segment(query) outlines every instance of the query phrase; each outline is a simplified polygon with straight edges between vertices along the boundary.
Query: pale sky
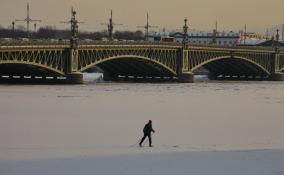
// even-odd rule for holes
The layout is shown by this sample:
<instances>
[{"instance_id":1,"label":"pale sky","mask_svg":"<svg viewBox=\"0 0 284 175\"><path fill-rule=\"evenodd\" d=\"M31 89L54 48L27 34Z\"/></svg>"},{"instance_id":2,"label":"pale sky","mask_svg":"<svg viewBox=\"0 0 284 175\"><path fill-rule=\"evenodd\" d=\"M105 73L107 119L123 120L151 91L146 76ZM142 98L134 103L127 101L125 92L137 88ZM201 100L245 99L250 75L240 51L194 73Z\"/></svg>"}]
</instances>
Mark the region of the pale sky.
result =
<instances>
[{"instance_id":1,"label":"pale sky","mask_svg":"<svg viewBox=\"0 0 284 175\"><path fill-rule=\"evenodd\" d=\"M217 19L220 30L228 30L238 31L244 28L244 25L247 24L248 31L255 31L264 33L266 29L284 23L284 0L27 0L0 0L0 25L7 27L15 19L24 19L26 16L26 3L30 2L30 14L32 19L40 19L44 21L37 26L53 25L59 28L64 28L69 27L59 21L70 20L70 10L72 5L77 11L78 19L86 23L79 26L81 30L95 31L100 30L104 27L101 23L108 21L110 9L114 10L114 21L123 25L116 28L121 30L128 29L135 30L137 26L145 24L146 13L149 12L150 16L150 24L159 26L160 28L173 29L181 28L185 17L189 18L190 28L208 31L213 28Z\"/></svg>"}]
</instances>

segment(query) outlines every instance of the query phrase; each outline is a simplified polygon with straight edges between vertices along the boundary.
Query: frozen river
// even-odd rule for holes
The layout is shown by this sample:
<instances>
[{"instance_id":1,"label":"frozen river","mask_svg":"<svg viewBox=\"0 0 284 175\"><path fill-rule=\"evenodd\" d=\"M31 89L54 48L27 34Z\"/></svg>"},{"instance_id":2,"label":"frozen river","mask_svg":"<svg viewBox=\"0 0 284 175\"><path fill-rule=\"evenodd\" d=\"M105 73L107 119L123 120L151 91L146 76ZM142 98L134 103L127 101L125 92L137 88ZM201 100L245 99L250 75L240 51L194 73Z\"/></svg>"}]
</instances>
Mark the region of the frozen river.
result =
<instances>
[{"instance_id":1,"label":"frozen river","mask_svg":"<svg viewBox=\"0 0 284 175\"><path fill-rule=\"evenodd\" d=\"M12 163L9 163L10 169L1 162L7 162L68 159L81 157L125 155L166 154L178 152L189 152L194 155L194 152L260 150L284 150L284 82L202 82L192 84L151 84L117 83L90 83L83 85L68 86L64 85L0 85L0 173L2 168L2 174L18 174L11 170ZM141 148L134 146L141 137L143 126L150 118L153 122L153 128L157 131L153 136L154 149ZM30 168L25 168L30 175ZM77 172L83 174L87 173Z\"/></svg>"}]
</instances>

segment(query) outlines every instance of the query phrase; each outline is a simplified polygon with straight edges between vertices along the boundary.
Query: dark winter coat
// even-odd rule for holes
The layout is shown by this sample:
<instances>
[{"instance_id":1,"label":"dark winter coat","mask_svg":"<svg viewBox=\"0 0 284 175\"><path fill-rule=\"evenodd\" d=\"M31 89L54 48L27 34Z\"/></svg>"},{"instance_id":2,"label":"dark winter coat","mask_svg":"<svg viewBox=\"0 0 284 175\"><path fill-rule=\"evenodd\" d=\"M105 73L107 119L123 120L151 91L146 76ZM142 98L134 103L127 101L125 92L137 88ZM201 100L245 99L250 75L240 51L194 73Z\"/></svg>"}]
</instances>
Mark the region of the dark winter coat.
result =
<instances>
[{"instance_id":1,"label":"dark winter coat","mask_svg":"<svg viewBox=\"0 0 284 175\"><path fill-rule=\"evenodd\" d=\"M152 133L150 132L155 132L152 127L152 125L153 124L150 123L146 124L143 130L143 131L145 135L149 135Z\"/></svg>"}]
</instances>

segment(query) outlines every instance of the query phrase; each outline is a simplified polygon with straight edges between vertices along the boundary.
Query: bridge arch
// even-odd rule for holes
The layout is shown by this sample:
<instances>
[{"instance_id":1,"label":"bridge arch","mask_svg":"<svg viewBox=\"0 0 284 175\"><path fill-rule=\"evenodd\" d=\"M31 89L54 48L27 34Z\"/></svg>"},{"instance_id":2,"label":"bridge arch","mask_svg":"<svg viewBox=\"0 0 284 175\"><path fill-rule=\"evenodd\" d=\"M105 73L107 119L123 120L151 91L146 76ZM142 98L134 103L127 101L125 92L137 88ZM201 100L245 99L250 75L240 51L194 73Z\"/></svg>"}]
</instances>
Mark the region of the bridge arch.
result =
<instances>
[{"instance_id":1,"label":"bridge arch","mask_svg":"<svg viewBox=\"0 0 284 175\"><path fill-rule=\"evenodd\" d=\"M38 73L40 75L46 74L47 75L64 75L64 72L49 66L34 62L30 62L18 61L20 62L14 61L1 61L0 64L0 73L3 74L7 73L14 74L34 74ZM10 73L9 69L10 67L14 67ZM16 71L14 70L18 70L18 72Z\"/></svg>"},{"instance_id":2,"label":"bridge arch","mask_svg":"<svg viewBox=\"0 0 284 175\"><path fill-rule=\"evenodd\" d=\"M225 73L237 75L241 74L245 74L248 76L252 75L253 76L258 76L256 75L263 76L269 76L272 74L266 68L256 62L253 61L247 58L239 56L219 56L221 57L216 57L212 59L207 60L193 67L192 70L193 72L200 68L201 67L203 67L210 71L211 73L216 74L220 74Z\"/></svg>"},{"instance_id":3,"label":"bridge arch","mask_svg":"<svg viewBox=\"0 0 284 175\"><path fill-rule=\"evenodd\" d=\"M82 66L82 67L78 69L82 72L84 72L93 67L96 66L100 67L102 69L107 72L111 72L110 68L111 69L116 69L117 72L113 72L112 74L123 74L131 76L167 76L171 77L173 76L177 76L177 74L176 70L157 60L142 56L134 55L118 55L120 56L115 56L102 59L85 66Z\"/></svg>"}]
</instances>

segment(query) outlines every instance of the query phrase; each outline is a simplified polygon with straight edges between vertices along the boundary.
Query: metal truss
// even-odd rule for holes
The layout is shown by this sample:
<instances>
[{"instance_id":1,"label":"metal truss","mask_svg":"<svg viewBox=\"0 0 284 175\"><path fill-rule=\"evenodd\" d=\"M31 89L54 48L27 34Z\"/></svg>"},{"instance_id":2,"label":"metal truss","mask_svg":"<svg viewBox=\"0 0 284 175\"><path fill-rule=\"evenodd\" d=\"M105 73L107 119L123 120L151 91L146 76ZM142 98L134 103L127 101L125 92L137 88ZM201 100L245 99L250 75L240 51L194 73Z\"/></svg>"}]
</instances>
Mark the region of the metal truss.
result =
<instances>
[{"instance_id":1,"label":"metal truss","mask_svg":"<svg viewBox=\"0 0 284 175\"><path fill-rule=\"evenodd\" d=\"M81 47L79 50L79 66L78 71L84 71L96 65L109 61L113 60L126 59L126 58L136 60L143 60L147 62L152 63L158 66L160 66L172 73L172 75L177 75L178 64L177 63L179 55L178 54L179 50L175 48L167 47L145 46L125 46L113 45L112 47L104 46L96 46L90 47L86 49Z\"/></svg>"},{"instance_id":2,"label":"metal truss","mask_svg":"<svg viewBox=\"0 0 284 175\"><path fill-rule=\"evenodd\" d=\"M280 53L278 57L276 57L275 70L278 72L283 72L284 74L284 53Z\"/></svg>"},{"instance_id":3,"label":"metal truss","mask_svg":"<svg viewBox=\"0 0 284 175\"><path fill-rule=\"evenodd\" d=\"M53 73L63 75L65 74L65 67L67 58L66 57L65 51L64 49L52 48L34 48L30 47L32 48L20 48L4 49L0 49L0 64L17 64L28 65L32 65L39 68L44 68L52 72Z\"/></svg>"},{"instance_id":4,"label":"metal truss","mask_svg":"<svg viewBox=\"0 0 284 175\"><path fill-rule=\"evenodd\" d=\"M272 68L271 60L273 57L273 51L265 50L252 50L248 48L249 49L236 49L216 48L199 48L193 47L188 49L188 59L184 61L184 65L187 70L193 72L200 67L209 64L213 62L217 62L221 60L225 60L229 61L234 59L235 60L239 60L248 64L251 64L255 66L269 75L271 74ZM242 69L242 67L239 68Z\"/></svg>"}]
</instances>

